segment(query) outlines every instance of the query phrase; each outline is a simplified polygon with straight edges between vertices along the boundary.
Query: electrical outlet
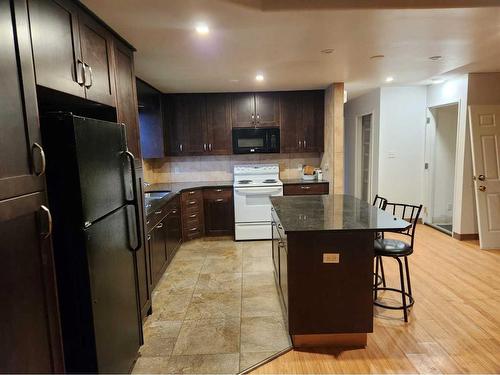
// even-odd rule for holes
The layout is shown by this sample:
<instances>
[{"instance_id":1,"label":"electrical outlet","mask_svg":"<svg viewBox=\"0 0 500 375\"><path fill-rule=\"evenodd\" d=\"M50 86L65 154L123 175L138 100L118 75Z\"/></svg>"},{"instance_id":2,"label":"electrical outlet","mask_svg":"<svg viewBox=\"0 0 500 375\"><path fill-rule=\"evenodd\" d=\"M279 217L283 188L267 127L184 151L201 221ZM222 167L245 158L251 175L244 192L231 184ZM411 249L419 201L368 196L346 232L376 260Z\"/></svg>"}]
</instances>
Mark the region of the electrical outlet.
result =
<instances>
[{"instance_id":1,"label":"electrical outlet","mask_svg":"<svg viewBox=\"0 0 500 375\"><path fill-rule=\"evenodd\" d=\"M396 158L396 152L392 151L389 151L388 154L388 158Z\"/></svg>"}]
</instances>

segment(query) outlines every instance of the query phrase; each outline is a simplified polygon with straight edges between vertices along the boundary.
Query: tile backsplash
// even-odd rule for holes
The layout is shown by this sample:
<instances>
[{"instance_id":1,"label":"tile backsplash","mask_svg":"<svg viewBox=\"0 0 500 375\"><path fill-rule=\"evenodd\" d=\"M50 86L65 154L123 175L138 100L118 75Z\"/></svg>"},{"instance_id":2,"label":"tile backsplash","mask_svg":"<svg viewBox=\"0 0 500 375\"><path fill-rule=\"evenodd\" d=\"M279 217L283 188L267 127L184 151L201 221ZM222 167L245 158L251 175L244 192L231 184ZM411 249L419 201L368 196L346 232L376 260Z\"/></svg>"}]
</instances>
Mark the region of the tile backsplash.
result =
<instances>
[{"instance_id":1,"label":"tile backsplash","mask_svg":"<svg viewBox=\"0 0 500 375\"><path fill-rule=\"evenodd\" d=\"M321 160L320 153L283 154L277 154L206 156L169 157L161 159L152 159L144 160L144 177L146 182L153 183L178 182L193 181L225 181L233 179L233 166L239 164L255 164L278 163L280 167L280 179L300 178L301 174L301 166L305 164L319 167Z\"/></svg>"}]
</instances>

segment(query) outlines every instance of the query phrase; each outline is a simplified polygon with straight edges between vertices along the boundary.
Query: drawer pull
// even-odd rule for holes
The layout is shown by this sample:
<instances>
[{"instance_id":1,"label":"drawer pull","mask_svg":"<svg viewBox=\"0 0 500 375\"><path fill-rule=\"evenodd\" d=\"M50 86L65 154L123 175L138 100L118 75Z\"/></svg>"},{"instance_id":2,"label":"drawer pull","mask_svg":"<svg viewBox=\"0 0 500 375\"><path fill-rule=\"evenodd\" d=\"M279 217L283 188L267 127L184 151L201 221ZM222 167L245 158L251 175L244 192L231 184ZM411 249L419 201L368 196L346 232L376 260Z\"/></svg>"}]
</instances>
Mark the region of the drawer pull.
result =
<instances>
[{"instance_id":1,"label":"drawer pull","mask_svg":"<svg viewBox=\"0 0 500 375\"><path fill-rule=\"evenodd\" d=\"M190 218L196 218L197 216L197 214L193 214L188 217Z\"/></svg>"},{"instance_id":2,"label":"drawer pull","mask_svg":"<svg viewBox=\"0 0 500 375\"><path fill-rule=\"evenodd\" d=\"M171 214L176 214L177 213L177 209L175 209L171 211L173 213Z\"/></svg>"},{"instance_id":3,"label":"drawer pull","mask_svg":"<svg viewBox=\"0 0 500 375\"><path fill-rule=\"evenodd\" d=\"M189 201L188 204L191 205L195 204L198 202L195 200L191 201Z\"/></svg>"},{"instance_id":4,"label":"drawer pull","mask_svg":"<svg viewBox=\"0 0 500 375\"><path fill-rule=\"evenodd\" d=\"M155 211L155 214L158 215L162 214L162 212L160 209L159 211Z\"/></svg>"},{"instance_id":5,"label":"drawer pull","mask_svg":"<svg viewBox=\"0 0 500 375\"><path fill-rule=\"evenodd\" d=\"M301 189L305 190L309 190L311 188L308 186L301 186Z\"/></svg>"},{"instance_id":6,"label":"drawer pull","mask_svg":"<svg viewBox=\"0 0 500 375\"><path fill-rule=\"evenodd\" d=\"M221 192L224 190L220 189L215 189L216 192Z\"/></svg>"},{"instance_id":7,"label":"drawer pull","mask_svg":"<svg viewBox=\"0 0 500 375\"><path fill-rule=\"evenodd\" d=\"M188 194L191 195L195 194L197 192L195 191L189 191Z\"/></svg>"},{"instance_id":8,"label":"drawer pull","mask_svg":"<svg viewBox=\"0 0 500 375\"><path fill-rule=\"evenodd\" d=\"M148 235L147 238L148 241L152 240L151 239L151 235Z\"/></svg>"},{"instance_id":9,"label":"drawer pull","mask_svg":"<svg viewBox=\"0 0 500 375\"><path fill-rule=\"evenodd\" d=\"M224 199L220 198L218 199L216 199L215 202L219 203L224 201Z\"/></svg>"},{"instance_id":10,"label":"drawer pull","mask_svg":"<svg viewBox=\"0 0 500 375\"><path fill-rule=\"evenodd\" d=\"M156 227L158 229L162 228L163 227L163 223L159 223Z\"/></svg>"},{"instance_id":11,"label":"drawer pull","mask_svg":"<svg viewBox=\"0 0 500 375\"><path fill-rule=\"evenodd\" d=\"M198 228L196 227L194 228L189 229L189 231L197 231Z\"/></svg>"},{"instance_id":12,"label":"drawer pull","mask_svg":"<svg viewBox=\"0 0 500 375\"><path fill-rule=\"evenodd\" d=\"M147 219L146 224L149 225L150 223L149 219L148 221Z\"/></svg>"}]
</instances>

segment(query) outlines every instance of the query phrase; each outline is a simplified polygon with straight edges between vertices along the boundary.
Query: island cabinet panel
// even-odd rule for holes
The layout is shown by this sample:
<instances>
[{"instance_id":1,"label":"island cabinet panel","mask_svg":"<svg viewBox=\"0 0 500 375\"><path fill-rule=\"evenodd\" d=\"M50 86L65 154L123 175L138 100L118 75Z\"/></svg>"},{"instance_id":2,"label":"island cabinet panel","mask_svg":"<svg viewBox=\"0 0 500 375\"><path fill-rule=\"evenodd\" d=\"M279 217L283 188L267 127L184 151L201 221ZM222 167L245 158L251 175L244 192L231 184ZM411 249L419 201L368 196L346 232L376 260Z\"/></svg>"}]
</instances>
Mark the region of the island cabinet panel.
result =
<instances>
[{"instance_id":1,"label":"island cabinet panel","mask_svg":"<svg viewBox=\"0 0 500 375\"><path fill-rule=\"evenodd\" d=\"M205 230L206 235L231 235L234 231L234 219L233 196L233 189L229 188L212 188L203 190L204 202Z\"/></svg>"},{"instance_id":2,"label":"island cabinet panel","mask_svg":"<svg viewBox=\"0 0 500 375\"><path fill-rule=\"evenodd\" d=\"M162 94L157 90L142 80L137 79L136 83L137 91L137 96L139 112L140 134L141 148L143 159L156 158L161 158L165 156L165 145L168 139L164 139L162 100Z\"/></svg>"},{"instance_id":3,"label":"island cabinet panel","mask_svg":"<svg viewBox=\"0 0 500 375\"><path fill-rule=\"evenodd\" d=\"M141 140L139 126L137 96L133 51L116 40L114 46L115 71L116 91L116 99L117 121L125 124L126 128L128 150L134 155L136 159L141 159ZM164 140L161 133L160 141Z\"/></svg>"},{"instance_id":4,"label":"island cabinet panel","mask_svg":"<svg viewBox=\"0 0 500 375\"><path fill-rule=\"evenodd\" d=\"M32 57L29 38L29 28L26 9L22 2L15 2L17 10L14 24L11 14L11 2L3 0L0 4L0 77L0 139L0 200L37 191L44 190L44 167L43 154L39 125Z\"/></svg>"},{"instance_id":5,"label":"island cabinet panel","mask_svg":"<svg viewBox=\"0 0 500 375\"><path fill-rule=\"evenodd\" d=\"M314 183L292 184L285 184L283 188L283 196L300 195L321 195L329 193L329 185L327 181L323 183Z\"/></svg>"},{"instance_id":6,"label":"island cabinet panel","mask_svg":"<svg viewBox=\"0 0 500 375\"><path fill-rule=\"evenodd\" d=\"M311 241L311 235L307 233L293 232L287 234L287 252L279 252L286 255L288 267L289 331L291 335L301 335L339 333L365 333L373 331L372 283L373 279L373 231L354 231L352 232L320 232L314 233L314 241Z\"/></svg>"}]
</instances>

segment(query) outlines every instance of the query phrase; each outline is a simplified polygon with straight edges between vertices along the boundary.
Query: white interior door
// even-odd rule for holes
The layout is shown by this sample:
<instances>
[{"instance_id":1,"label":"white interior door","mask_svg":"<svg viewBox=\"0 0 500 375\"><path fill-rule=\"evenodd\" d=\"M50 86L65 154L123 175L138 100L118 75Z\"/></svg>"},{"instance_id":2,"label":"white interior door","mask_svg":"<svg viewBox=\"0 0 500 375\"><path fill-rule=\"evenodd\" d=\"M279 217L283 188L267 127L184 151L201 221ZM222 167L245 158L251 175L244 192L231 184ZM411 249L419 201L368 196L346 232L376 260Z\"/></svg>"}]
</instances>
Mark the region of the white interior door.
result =
<instances>
[{"instance_id":1,"label":"white interior door","mask_svg":"<svg viewBox=\"0 0 500 375\"><path fill-rule=\"evenodd\" d=\"M473 105L469 107L469 118L470 122L475 186L480 243L481 249L500 248L500 105Z\"/></svg>"}]
</instances>

